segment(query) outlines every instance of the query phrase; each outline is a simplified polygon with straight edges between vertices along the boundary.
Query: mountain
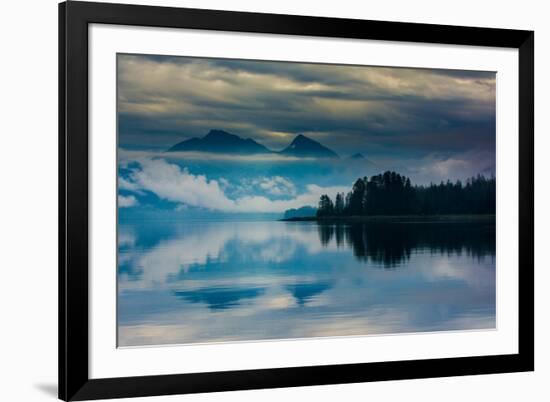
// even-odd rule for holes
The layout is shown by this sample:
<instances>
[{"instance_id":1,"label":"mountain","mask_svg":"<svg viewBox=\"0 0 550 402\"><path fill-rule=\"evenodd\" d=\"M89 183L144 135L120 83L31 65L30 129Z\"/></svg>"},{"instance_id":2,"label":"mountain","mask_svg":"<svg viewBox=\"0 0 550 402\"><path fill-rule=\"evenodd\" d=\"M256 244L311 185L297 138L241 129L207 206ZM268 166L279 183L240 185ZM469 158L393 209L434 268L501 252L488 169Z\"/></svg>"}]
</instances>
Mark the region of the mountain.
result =
<instances>
[{"instance_id":1,"label":"mountain","mask_svg":"<svg viewBox=\"0 0 550 402\"><path fill-rule=\"evenodd\" d=\"M284 214L284 219L298 218L309 217L315 217L317 212L317 209L313 207L309 206L303 206L295 210L294 208L286 210Z\"/></svg>"},{"instance_id":2,"label":"mountain","mask_svg":"<svg viewBox=\"0 0 550 402\"><path fill-rule=\"evenodd\" d=\"M208 134L201 138L192 138L176 144L166 151L169 152L182 152L189 151L234 154L239 154L244 155L270 153L272 152L264 146L249 138L245 139L222 130L211 130Z\"/></svg>"},{"instance_id":3,"label":"mountain","mask_svg":"<svg viewBox=\"0 0 550 402\"><path fill-rule=\"evenodd\" d=\"M360 153L356 153L352 155L348 158L353 159L365 159L365 157Z\"/></svg>"},{"instance_id":4,"label":"mountain","mask_svg":"<svg viewBox=\"0 0 550 402\"><path fill-rule=\"evenodd\" d=\"M311 139L300 134L301 135L296 136L289 146L284 149L279 153L289 156L302 157L320 157L337 158L339 157L335 152L324 146L318 142Z\"/></svg>"},{"instance_id":5,"label":"mountain","mask_svg":"<svg viewBox=\"0 0 550 402\"><path fill-rule=\"evenodd\" d=\"M238 136L222 130L211 130L208 134L201 138L192 138L176 144L167 150L167 152L190 152L188 151L232 154L237 154L244 155L274 153L274 152L250 138L244 139ZM284 149L279 153L282 155L298 157L309 157L338 158L339 156L333 151L318 142L311 139L300 134Z\"/></svg>"}]
</instances>

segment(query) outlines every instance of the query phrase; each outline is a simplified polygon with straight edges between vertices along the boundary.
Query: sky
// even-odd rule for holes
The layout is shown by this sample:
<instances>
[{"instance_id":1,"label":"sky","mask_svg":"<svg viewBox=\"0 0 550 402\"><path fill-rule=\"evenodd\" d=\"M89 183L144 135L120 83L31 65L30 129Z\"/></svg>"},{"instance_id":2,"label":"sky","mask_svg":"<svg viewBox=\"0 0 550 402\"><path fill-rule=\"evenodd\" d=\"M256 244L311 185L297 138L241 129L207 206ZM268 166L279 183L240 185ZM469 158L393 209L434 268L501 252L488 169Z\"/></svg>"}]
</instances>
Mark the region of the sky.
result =
<instances>
[{"instance_id":1,"label":"sky","mask_svg":"<svg viewBox=\"0 0 550 402\"><path fill-rule=\"evenodd\" d=\"M379 67L120 54L117 61L120 208L134 208L152 200L167 202L166 207L184 210L189 207L230 212L279 212L302 203L315 204L320 191L349 189L355 178L392 169L406 175L416 184L462 179L481 173L489 176L495 173L496 76L494 72ZM182 155L169 157L162 152L180 141L205 135L212 129L221 129L246 138L251 138L275 151L285 148L300 133L323 144L343 157L337 161L297 161L282 159L253 160L231 156ZM361 152L367 160L352 162L346 157Z\"/></svg>"}]
</instances>

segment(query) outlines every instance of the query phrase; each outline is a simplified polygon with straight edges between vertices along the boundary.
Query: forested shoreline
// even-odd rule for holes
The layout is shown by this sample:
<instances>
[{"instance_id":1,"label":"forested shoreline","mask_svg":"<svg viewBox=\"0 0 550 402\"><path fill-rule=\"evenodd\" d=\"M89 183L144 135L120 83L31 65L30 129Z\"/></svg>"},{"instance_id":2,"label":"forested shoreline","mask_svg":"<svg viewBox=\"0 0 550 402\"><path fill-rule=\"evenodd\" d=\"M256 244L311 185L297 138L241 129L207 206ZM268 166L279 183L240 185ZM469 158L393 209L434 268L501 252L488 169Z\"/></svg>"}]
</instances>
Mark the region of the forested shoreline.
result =
<instances>
[{"instance_id":1,"label":"forested shoreline","mask_svg":"<svg viewBox=\"0 0 550 402\"><path fill-rule=\"evenodd\" d=\"M318 218L356 216L373 216L384 215L388 216L405 215L460 215L495 214L496 206L496 181L495 177L487 178L482 175L470 178L463 183L459 180L455 182L450 181L427 185L412 185L409 178L392 171L387 171L381 174L357 179L349 193L338 193L333 201L327 194L321 195L316 215Z\"/></svg>"}]
</instances>

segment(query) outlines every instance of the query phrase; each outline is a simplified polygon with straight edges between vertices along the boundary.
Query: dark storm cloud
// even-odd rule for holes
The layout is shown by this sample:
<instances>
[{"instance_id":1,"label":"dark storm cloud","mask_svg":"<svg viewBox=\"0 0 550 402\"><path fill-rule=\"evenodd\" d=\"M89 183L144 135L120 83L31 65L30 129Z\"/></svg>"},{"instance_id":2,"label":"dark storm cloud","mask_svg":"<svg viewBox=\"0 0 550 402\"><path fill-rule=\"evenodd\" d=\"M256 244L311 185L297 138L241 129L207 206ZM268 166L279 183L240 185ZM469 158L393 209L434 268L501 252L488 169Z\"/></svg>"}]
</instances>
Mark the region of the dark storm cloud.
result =
<instances>
[{"instance_id":1,"label":"dark storm cloud","mask_svg":"<svg viewBox=\"0 0 550 402\"><path fill-rule=\"evenodd\" d=\"M360 150L373 157L393 155L396 159L441 154L462 154L475 150L494 157L495 139L495 74L491 72L353 66L156 56L119 55L118 65L119 93L119 124L120 144L125 147L144 148L164 148L189 137L205 135L212 128L224 129L244 137L250 137L274 149L283 148L298 133L306 134L344 155Z\"/></svg>"}]
</instances>

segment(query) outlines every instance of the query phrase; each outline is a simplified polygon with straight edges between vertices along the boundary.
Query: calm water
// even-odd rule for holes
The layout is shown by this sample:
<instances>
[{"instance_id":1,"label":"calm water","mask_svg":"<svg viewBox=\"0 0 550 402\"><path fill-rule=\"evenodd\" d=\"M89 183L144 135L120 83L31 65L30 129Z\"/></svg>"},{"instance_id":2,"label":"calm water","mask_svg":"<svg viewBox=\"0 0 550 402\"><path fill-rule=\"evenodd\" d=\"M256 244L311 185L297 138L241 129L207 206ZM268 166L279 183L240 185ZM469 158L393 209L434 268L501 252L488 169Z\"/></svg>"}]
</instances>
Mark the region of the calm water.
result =
<instances>
[{"instance_id":1,"label":"calm water","mask_svg":"<svg viewBox=\"0 0 550 402\"><path fill-rule=\"evenodd\" d=\"M136 224L121 224L119 234L118 308L119 346L311 337L495 328L495 227L493 223L402 223L335 225L322 225L312 222L148 222Z\"/></svg>"}]
</instances>

